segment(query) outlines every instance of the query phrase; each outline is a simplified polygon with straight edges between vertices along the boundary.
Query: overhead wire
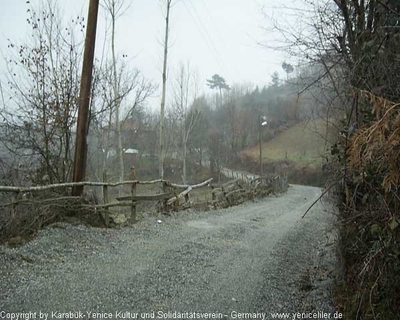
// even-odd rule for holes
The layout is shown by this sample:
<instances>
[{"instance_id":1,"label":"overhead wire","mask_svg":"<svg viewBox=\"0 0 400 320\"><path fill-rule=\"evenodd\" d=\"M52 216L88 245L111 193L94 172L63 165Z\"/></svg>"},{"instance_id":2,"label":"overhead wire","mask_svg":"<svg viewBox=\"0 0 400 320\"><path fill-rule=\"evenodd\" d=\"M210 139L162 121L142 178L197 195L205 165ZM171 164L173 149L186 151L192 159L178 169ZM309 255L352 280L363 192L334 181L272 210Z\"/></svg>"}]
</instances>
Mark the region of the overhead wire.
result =
<instances>
[{"instance_id":1,"label":"overhead wire","mask_svg":"<svg viewBox=\"0 0 400 320\"><path fill-rule=\"evenodd\" d=\"M216 22L215 21L205 1L206 0L201 0L202 4L206 11L209 18L213 25L213 27L219 39L218 39L226 48L226 44L223 37L222 37Z\"/></svg>"},{"instance_id":2,"label":"overhead wire","mask_svg":"<svg viewBox=\"0 0 400 320\"><path fill-rule=\"evenodd\" d=\"M215 30L216 35L217 33L219 43L221 43L224 47L225 50L228 51L228 46L227 46L223 36L221 34L217 24L212 14L207 5L205 0L201 0L202 3L213 26L213 30ZM235 72L235 74L239 74L239 72L236 64L233 64L233 68Z\"/></svg>"},{"instance_id":3,"label":"overhead wire","mask_svg":"<svg viewBox=\"0 0 400 320\"><path fill-rule=\"evenodd\" d=\"M228 68L227 68L223 58L221 58L221 56L218 50L216 45L215 45L213 40L208 31L206 26L205 25L197 12L197 11L191 0L189 0L189 3L193 9L195 14L204 30L206 37L208 38L215 53L217 58L221 64L223 68L230 76L230 72Z\"/></svg>"},{"instance_id":4,"label":"overhead wire","mask_svg":"<svg viewBox=\"0 0 400 320\"><path fill-rule=\"evenodd\" d=\"M186 8L189 14L191 15L196 26L204 40L206 44L213 53L217 63L221 69L231 77L231 73L230 72L226 66L224 60L223 60L208 31L198 13L191 0L186 1L188 2L184 1ZM194 16L188 5L189 4L194 13ZM199 27L199 23L200 24L202 28Z\"/></svg>"}]
</instances>

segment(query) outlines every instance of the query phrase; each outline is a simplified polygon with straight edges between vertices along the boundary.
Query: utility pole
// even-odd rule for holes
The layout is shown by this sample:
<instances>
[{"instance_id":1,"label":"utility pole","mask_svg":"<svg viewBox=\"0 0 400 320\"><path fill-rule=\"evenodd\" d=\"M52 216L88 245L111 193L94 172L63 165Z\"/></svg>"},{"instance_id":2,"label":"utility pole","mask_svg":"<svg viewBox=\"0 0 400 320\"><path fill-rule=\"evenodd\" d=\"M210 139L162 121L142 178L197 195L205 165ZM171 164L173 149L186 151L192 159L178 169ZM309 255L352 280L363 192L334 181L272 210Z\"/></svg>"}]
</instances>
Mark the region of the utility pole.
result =
<instances>
[{"instance_id":1,"label":"utility pole","mask_svg":"<svg viewBox=\"0 0 400 320\"><path fill-rule=\"evenodd\" d=\"M259 133L259 157L260 173L261 178L263 175L262 157L262 120L261 113L259 113L259 119L258 123Z\"/></svg>"},{"instance_id":2,"label":"utility pole","mask_svg":"<svg viewBox=\"0 0 400 320\"><path fill-rule=\"evenodd\" d=\"M87 144L88 122L90 98L90 94L94 56L97 22L99 4L99 0L90 0L88 12L88 18L85 42L84 54L80 87L79 106L77 124L77 129L75 151L74 159L73 182L79 182L83 181L85 177L86 165ZM83 192L83 186L77 186L72 188L72 196L81 196Z\"/></svg>"},{"instance_id":3,"label":"utility pole","mask_svg":"<svg viewBox=\"0 0 400 320\"><path fill-rule=\"evenodd\" d=\"M261 110L259 113L259 121L258 125L259 129L259 155L260 175L262 178L263 174L263 166L262 159L263 161L262 146L262 127L266 126L268 124L266 116L261 116Z\"/></svg>"}]
</instances>

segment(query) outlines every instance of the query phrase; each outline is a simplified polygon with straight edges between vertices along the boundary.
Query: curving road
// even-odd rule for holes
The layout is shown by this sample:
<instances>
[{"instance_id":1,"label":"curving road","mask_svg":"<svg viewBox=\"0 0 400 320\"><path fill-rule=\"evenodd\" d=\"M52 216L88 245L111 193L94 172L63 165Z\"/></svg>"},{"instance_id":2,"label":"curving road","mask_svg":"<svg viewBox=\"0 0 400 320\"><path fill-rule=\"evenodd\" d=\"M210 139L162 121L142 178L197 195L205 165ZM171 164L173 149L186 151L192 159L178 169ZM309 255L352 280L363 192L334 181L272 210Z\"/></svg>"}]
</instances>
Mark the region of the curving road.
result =
<instances>
[{"instance_id":1,"label":"curving road","mask_svg":"<svg viewBox=\"0 0 400 320\"><path fill-rule=\"evenodd\" d=\"M273 318L275 312L334 312L330 296L330 289L334 263L333 248L332 216L329 205L319 202L303 220L302 215L308 207L322 192L319 188L300 186L291 186L285 195L259 200L228 209L205 212L183 212L171 217L148 218L133 227L116 230L107 230L60 224L42 231L35 240L17 249L0 246L0 318L20 312L36 312L36 317L48 315L47 319L74 316L82 319L103 318L121 319L138 317L175 318L179 315L185 318L206 317L205 313L216 312L218 317L230 319ZM76 312L67 314L61 312Z\"/></svg>"}]
</instances>

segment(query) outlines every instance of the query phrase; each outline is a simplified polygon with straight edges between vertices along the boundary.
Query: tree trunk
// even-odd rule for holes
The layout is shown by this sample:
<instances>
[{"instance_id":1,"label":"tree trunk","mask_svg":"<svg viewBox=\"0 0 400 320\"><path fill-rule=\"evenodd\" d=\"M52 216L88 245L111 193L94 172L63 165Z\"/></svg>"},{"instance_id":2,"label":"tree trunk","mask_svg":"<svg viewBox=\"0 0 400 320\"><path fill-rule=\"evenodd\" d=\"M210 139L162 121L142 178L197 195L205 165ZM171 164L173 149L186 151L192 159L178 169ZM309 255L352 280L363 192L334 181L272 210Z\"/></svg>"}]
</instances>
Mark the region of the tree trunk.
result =
<instances>
[{"instance_id":1,"label":"tree trunk","mask_svg":"<svg viewBox=\"0 0 400 320\"><path fill-rule=\"evenodd\" d=\"M159 161L159 175L162 180L164 177L164 169L165 147L165 110L166 96L167 66L168 48L169 26L169 17L171 4L172 0L167 0L166 5L166 15L165 22L166 20L165 28L164 51L163 71L162 76L162 95L161 104L160 127L160 140Z\"/></svg>"},{"instance_id":2,"label":"tree trunk","mask_svg":"<svg viewBox=\"0 0 400 320\"><path fill-rule=\"evenodd\" d=\"M119 93L116 64L115 49L115 25L116 19L115 4L115 0L112 3L112 10L111 14L112 20L112 38L111 45L112 53L113 75L113 84L114 98L116 110L116 121L115 119L116 124L117 142L118 144L117 151L119 162L119 180L121 183L124 179L124 170L123 151L121 131L120 116L120 100L118 96ZM119 195L123 194L122 193L122 186L119 187Z\"/></svg>"},{"instance_id":3,"label":"tree trunk","mask_svg":"<svg viewBox=\"0 0 400 320\"><path fill-rule=\"evenodd\" d=\"M187 153L187 142L186 135L185 124L183 124L183 129L182 133L183 137L182 146L182 150L183 168L183 184L187 184L187 169L186 165L187 165L186 161Z\"/></svg>"},{"instance_id":4,"label":"tree trunk","mask_svg":"<svg viewBox=\"0 0 400 320\"><path fill-rule=\"evenodd\" d=\"M202 148L202 144L200 144L200 152L199 150L200 155L199 164L200 168L202 168L202 155L203 151Z\"/></svg>"}]
</instances>

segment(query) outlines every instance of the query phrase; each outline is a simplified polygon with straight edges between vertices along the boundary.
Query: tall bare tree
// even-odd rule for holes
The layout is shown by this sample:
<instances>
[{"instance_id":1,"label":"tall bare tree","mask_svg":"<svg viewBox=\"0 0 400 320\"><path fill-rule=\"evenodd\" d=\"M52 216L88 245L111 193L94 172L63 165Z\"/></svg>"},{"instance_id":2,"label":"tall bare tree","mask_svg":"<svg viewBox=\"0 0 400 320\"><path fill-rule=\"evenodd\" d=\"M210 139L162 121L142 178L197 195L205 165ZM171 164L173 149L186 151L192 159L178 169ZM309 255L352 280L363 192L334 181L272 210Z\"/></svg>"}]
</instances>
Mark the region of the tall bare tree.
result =
<instances>
[{"instance_id":1,"label":"tall bare tree","mask_svg":"<svg viewBox=\"0 0 400 320\"><path fill-rule=\"evenodd\" d=\"M167 73L168 46L170 27L170 11L173 6L176 2L175 0L161 0L162 3L165 9L165 32L163 44L163 58L162 81L162 92L160 114L160 132L159 168L159 172L160 178L164 178L164 171L165 149L165 113L166 95Z\"/></svg>"},{"instance_id":2,"label":"tall bare tree","mask_svg":"<svg viewBox=\"0 0 400 320\"><path fill-rule=\"evenodd\" d=\"M108 168L112 148L118 147L119 142L118 135L116 128L116 107L113 84L115 80L113 71L114 67L112 62L106 63L99 72L97 90L97 95L95 98L97 103L92 110L92 119L96 124L95 134L101 147L101 154L96 153L96 156L101 158L101 173ZM155 92L156 86L145 78L137 68L129 68L128 64L123 61L117 60L117 72L118 94L117 99L121 100L119 116L121 145L124 146L123 136L124 130L124 124L135 115L135 110L143 106L147 98ZM120 154L117 154L118 161L120 164ZM118 170L118 176L120 179L120 170Z\"/></svg>"},{"instance_id":3,"label":"tall bare tree","mask_svg":"<svg viewBox=\"0 0 400 320\"><path fill-rule=\"evenodd\" d=\"M122 181L124 180L124 163L123 156L124 152L122 144L121 125L120 118L121 96L119 92L119 85L117 71L117 62L115 50L115 44L116 22L118 18L124 14L129 7L131 3L125 4L126 0L105 0L104 7L107 12L110 16L111 20L111 51L112 59L113 81L113 92L115 107L115 120L117 136L118 145L117 152L119 159L119 180ZM119 188L119 192L122 193L122 188Z\"/></svg>"},{"instance_id":4,"label":"tall bare tree","mask_svg":"<svg viewBox=\"0 0 400 320\"><path fill-rule=\"evenodd\" d=\"M183 164L182 177L184 185L187 183L187 155L188 141L192 131L201 115L200 109L191 108L191 107L196 99L197 90L194 76L191 72L189 64L185 65L181 62L176 79L174 89L175 102L174 103L175 118L177 122L177 127L179 131L181 150L181 157Z\"/></svg>"}]
</instances>

